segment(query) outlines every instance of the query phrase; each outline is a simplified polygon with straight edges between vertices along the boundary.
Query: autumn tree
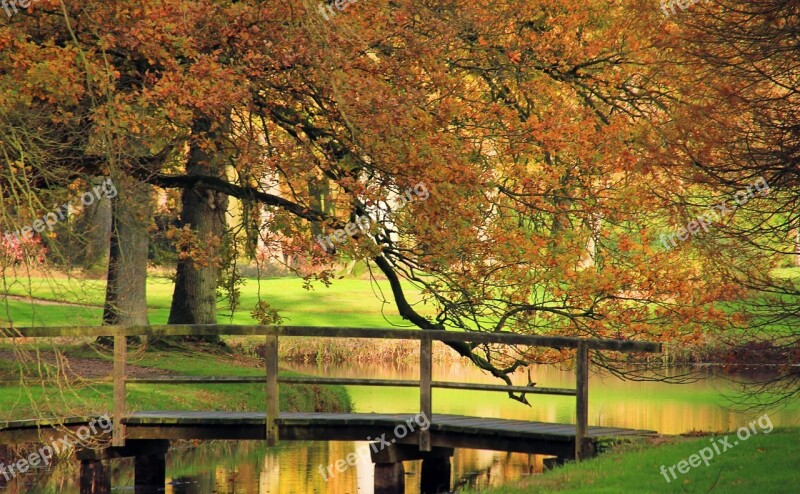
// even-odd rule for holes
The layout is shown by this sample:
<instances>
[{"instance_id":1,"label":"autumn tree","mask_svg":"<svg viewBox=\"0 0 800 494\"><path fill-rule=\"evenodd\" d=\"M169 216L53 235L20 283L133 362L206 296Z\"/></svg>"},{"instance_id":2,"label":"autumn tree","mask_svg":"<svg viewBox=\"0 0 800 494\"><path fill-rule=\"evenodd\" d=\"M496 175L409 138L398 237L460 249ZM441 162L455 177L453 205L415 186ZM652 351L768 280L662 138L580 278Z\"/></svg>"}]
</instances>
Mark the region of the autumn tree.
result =
<instances>
[{"instance_id":1,"label":"autumn tree","mask_svg":"<svg viewBox=\"0 0 800 494\"><path fill-rule=\"evenodd\" d=\"M543 2L364 2L329 20L320 15L314 3L148 1L132 6L90 1L58 10L43 0L44 23L26 14L14 27L29 35L38 32L37 51L50 39L80 55L61 62L88 79L73 78L91 120L66 127L89 144L69 149L83 159L114 148L122 157L111 161L91 160L94 173L113 163L116 170L143 183L183 191L183 221L194 226L174 234L185 242L176 295L194 294L204 303L190 306L176 299L173 321L211 321L211 273L191 272L216 262L202 250L219 239L225 195L261 205L266 219L252 234L282 236L289 250L317 268L310 277L330 281L329 261L337 256L369 261L391 285L391 299L408 323L424 330L476 330L703 343L726 316L714 304L739 288L724 273L704 269L690 249L663 250L657 238L661 228L679 223L671 213L675 174L657 161L665 155L664 134L655 127L675 115L667 110L689 79L669 80L659 46L646 40L656 24L655 12L637 18L642 2L582 3L566 0ZM497 354L490 348L453 344L455 350L506 383L515 370L536 360L563 361L568 355L562 352ZM340 236L334 249L323 249L316 236L334 233L359 217L369 217L370 229ZM409 303L403 279L421 290L428 313ZM619 361L598 355L598 363L619 370ZM681 123L690 122L690 111L682 109ZM266 183L280 181L279 193ZM13 45L27 43L22 34Z\"/></svg>"},{"instance_id":2,"label":"autumn tree","mask_svg":"<svg viewBox=\"0 0 800 494\"><path fill-rule=\"evenodd\" d=\"M331 22L278 9L274 35L281 43L267 42L272 71L251 71L248 116L248 146L261 145L260 158L236 164L250 176L280 176L287 184L288 194L279 197L247 184L211 177L163 174L146 179L163 187L204 187L260 201L275 213L266 227L305 242L305 250L321 261L325 254L311 235L317 222L328 233L361 215L370 215L373 226L368 235L355 235L336 245L337 252L372 261L391 282L393 299L403 317L422 329L503 330L567 335L697 341L722 315L710 307L729 286L689 262L681 262L681 252L662 255L650 227L664 216L662 193L670 177L649 166L652 115L663 103L660 88L643 66L658 59L653 47L636 41L642 25L630 21L629 5L612 8L557 2L542 6L503 1L486 8L474 4L430 5L401 2L390 6L364 4ZM533 356L507 357L456 344L456 350L502 379ZM424 316L408 303L400 279L413 280L437 311L433 318ZM331 183L336 215L320 210L306 184L323 177ZM426 184L431 197L396 209L392 201L416 184ZM580 260L590 245L595 258L589 267ZM359 31L357 39L344 34Z\"/></svg>"},{"instance_id":3,"label":"autumn tree","mask_svg":"<svg viewBox=\"0 0 800 494\"><path fill-rule=\"evenodd\" d=\"M750 394L744 403L762 405L796 399L800 388L796 365L800 360L796 315L800 291L795 278L778 269L796 264L798 248L798 191L797 168L800 156L798 65L797 22L800 4L775 0L727 0L701 5L663 25L658 44L673 55L673 66L692 68L692 82L672 106L675 124L669 127L669 150L682 161L673 168L689 181L717 192L716 197L705 202L729 201L732 213L714 225L714 234L696 246L706 253L706 269L716 271L738 289L737 316L728 321L731 329L721 341L734 348L729 357L734 365L768 361L777 364L776 371L748 389L767 392ZM745 202L743 192L752 188L758 182L764 194Z\"/></svg>"},{"instance_id":4,"label":"autumn tree","mask_svg":"<svg viewBox=\"0 0 800 494\"><path fill-rule=\"evenodd\" d=\"M221 262L218 258L220 251L220 243L225 232L228 205L227 196L220 192L202 188L187 188L182 191L181 225L189 228L185 233L192 233L192 241L183 246L178 260L174 291L168 324L216 324L217 290ZM224 147L224 128L218 127L211 133L211 123L208 118L199 118L192 127L193 136L188 155L186 170L187 175L219 176L226 170ZM203 138L208 135L215 136L204 146ZM211 150L205 150L206 146L211 146Z\"/></svg>"}]
</instances>

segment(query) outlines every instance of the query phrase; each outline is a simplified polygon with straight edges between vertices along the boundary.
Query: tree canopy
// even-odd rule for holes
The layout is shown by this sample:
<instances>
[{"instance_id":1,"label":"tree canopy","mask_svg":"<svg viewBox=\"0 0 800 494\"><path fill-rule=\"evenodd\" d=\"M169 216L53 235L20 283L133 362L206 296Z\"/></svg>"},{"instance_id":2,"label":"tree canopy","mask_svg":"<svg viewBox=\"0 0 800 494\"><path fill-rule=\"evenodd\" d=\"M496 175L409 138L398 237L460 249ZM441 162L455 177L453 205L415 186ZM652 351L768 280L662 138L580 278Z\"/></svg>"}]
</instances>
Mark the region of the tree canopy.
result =
<instances>
[{"instance_id":1,"label":"tree canopy","mask_svg":"<svg viewBox=\"0 0 800 494\"><path fill-rule=\"evenodd\" d=\"M95 177L112 176L120 190L115 228L122 245L144 241L154 213L153 189L183 192L181 222L168 228L185 268L192 285L207 283L189 301L212 295L224 258L256 254L252 246L279 244L285 253L304 259L304 276L330 283L334 258L366 261L391 282L393 302L408 323L425 330L455 329L649 340L700 346L717 337L745 338L738 329L793 324L797 291L791 280L776 276L774 268L792 263L796 247L797 80L796 5L775 0L705 2L668 18L653 2L505 1L362 1L325 16L313 2L144 0L132 6L124 2L42 0L0 23L0 178L4 230L31 223L70 190L85 190ZM478 347L454 347L500 379L534 359L559 359L561 353L500 355ZM199 307L174 304L170 322L209 321ZM402 280L412 281L436 316L426 316L409 302ZM227 198L240 200L242 215L226 223ZM789 330L777 344L796 348L796 330ZM113 318L141 309L141 304L122 304ZM224 245L240 229L250 239L242 244ZM713 217L699 216L720 204L732 205ZM350 227L365 216L369 227ZM329 249L319 240L333 234Z\"/></svg>"}]
</instances>

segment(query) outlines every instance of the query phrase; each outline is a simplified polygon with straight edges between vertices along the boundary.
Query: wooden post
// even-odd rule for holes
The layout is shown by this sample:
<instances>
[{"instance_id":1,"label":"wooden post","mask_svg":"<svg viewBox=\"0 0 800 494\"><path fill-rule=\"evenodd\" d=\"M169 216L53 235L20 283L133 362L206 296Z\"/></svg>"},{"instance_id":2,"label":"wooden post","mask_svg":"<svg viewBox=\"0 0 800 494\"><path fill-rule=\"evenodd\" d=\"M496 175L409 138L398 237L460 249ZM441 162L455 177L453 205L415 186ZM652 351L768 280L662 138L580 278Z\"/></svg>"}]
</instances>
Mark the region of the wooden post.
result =
<instances>
[{"instance_id":1,"label":"wooden post","mask_svg":"<svg viewBox=\"0 0 800 494\"><path fill-rule=\"evenodd\" d=\"M122 335L114 335L114 391L112 442L112 446L124 446L125 442L125 430L123 422L126 412L126 377L125 373L126 361L126 336Z\"/></svg>"},{"instance_id":2,"label":"wooden post","mask_svg":"<svg viewBox=\"0 0 800 494\"><path fill-rule=\"evenodd\" d=\"M381 463L375 464L374 477L374 494L403 494L405 491L405 472L402 461L394 463Z\"/></svg>"},{"instance_id":3,"label":"wooden post","mask_svg":"<svg viewBox=\"0 0 800 494\"><path fill-rule=\"evenodd\" d=\"M110 494L111 490L111 486L109 474L106 470L101 460L82 460L80 466L80 473L79 490L80 494Z\"/></svg>"},{"instance_id":4,"label":"wooden post","mask_svg":"<svg viewBox=\"0 0 800 494\"><path fill-rule=\"evenodd\" d=\"M279 414L278 364L278 338L277 334L266 335L265 354L266 374L266 438L268 446L276 446L279 440L279 432L277 421Z\"/></svg>"},{"instance_id":5,"label":"wooden post","mask_svg":"<svg viewBox=\"0 0 800 494\"><path fill-rule=\"evenodd\" d=\"M134 494L154 494L163 493L166 485L166 459L165 457L166 453L158 454L140 455L134 456Z\"/></svg>"},{"instance_id":6,"label":"wooden post","mask_svg":"<svg viewBox=\"0 0 800 494\"><path fill-rule=\"evenodd\" d=\"M586 455L585 441L588 428L588 401L589 367L589 351L584 342L578 344L576 355L576 424L575 447L575 460L578 461L585 459Z\"/></svg>"},{"instance_id":7,"label":"wooden post","mask_svg":"<svg viewBox=\"0 0 800 494\"><path fill-rule=\"evenodd\" d=\"M429 337L423 336L420 340L420 406L421 412L427 419L430 424L432 421L432 341ZM420 451L431 451L430 429L419 430L419 447Z\"/></svg>"}]
</instances>

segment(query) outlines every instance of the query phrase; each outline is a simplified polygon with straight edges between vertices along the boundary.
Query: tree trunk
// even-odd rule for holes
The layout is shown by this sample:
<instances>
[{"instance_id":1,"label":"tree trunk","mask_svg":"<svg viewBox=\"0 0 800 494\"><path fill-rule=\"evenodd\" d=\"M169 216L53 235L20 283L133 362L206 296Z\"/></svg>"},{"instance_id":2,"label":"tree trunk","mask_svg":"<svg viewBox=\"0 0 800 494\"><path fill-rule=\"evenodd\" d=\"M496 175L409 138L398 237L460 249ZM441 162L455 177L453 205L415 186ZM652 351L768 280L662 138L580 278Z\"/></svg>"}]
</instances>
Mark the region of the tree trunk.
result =
<instances>
[{"instance_id":1,"label":"tree trunk","mask_svg":"<svg viewBox=\"0 0 800 494\"><path fill-rule=\"evenodd\" d=\"M590 215L591 216L587 223L591 231L589 238L588 238L585 252L582 254L578 264L578 269L586 269L596 266L597 256L597 244L601 231L601 215L598 213Z\"/></svg>"},{"instance_id":2,"label":"tree trunk","mask_svg":"<svg viewBox=\"0 0 800 494\"><path fill-rule=\"evenodd\" d=\"M104 263L110 250L109 240L112 226L112 199L102 194L91 206L87 207L84 213L76 223L76 230L82 233L81 242L84 246L84 250L79 259L85 271ZM93 187L98 185L106 179L102 177L92 181Z\"/></svg>"},{"instance_id":3,"label":"tree trunk","mask_svg":"<svg viewBox=\"0 0 800 494\"><path fill-rule=\"evenodd\" d=\"M112 178L119 194L112 200L112 219L106 294L103 317L103 324L108 325L149 325L146 302L147 267L149 238L148 231L149 219L152 215L152 201L150 195L150 186L139 182L129 177L120 176Z\"/></svg>"},{"instance_id":4,"label":"tree trunk","mask_svg":"<svg viewBox=\"0 0 800 494\"><path fill-rule=\"evenodd\" d=\"M794 265L800 268L800 228L796 228L794 231L795 240L794 243Z\"/></svg>"},{"instance_id":5,"label":"tree trunk","mask_svg":"<svg viewBox=\"0 0 800 494\"><path fill-rule=\"evenodd\" d=\"M182 194L182 208L180 227L189 226L196 236L198 243L194 248L199 255L194 258L189 251L189 247L184 247L178 261L173 295L168 324L216 324L217 287L221 269L218 257L220 253L220 240L226 229L225 215L227 210L228 200L226 195L199 187L195 189L183 189ZM203 175L222 176L223 162L201 147L195 138L190 146L186 169L187 175ZM206 119L196 120L193 130L196 137L209 132L210 122ZM218 342L219 336L202 338L203 341ZM221 139L215 138L217 149L221 148ZM221 133L217 133L214 137L221 137Z\"/></svg>"}]
</instances>

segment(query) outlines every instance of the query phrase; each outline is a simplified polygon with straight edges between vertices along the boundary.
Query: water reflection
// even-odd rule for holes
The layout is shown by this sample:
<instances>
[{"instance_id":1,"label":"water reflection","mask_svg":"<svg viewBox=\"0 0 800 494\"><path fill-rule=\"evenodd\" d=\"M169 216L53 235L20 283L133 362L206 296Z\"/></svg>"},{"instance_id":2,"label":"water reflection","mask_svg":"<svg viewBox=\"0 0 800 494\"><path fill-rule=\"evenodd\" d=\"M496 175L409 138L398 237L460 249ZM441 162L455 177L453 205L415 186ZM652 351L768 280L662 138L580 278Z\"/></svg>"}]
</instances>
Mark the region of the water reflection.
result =
<instances>
[{"instance_id":1,"label":"water reflection","mask_svg":"<svg viewBox=\"0 0 800 494\"><path fill-rule=\"evenodd\" d=\"M691 384L679 385L656 382L641 382L623 381L609 374L593 373L590 378L589 407L589 421L591 425L611 426L653 430L666 434L677 434L693 430L707 430L718 431L734 429L753 418L753 413L730 411L724 394L732 392L732 383L724 377L715 375L712 369L703 369L704 378ZM529 395L530 407L509 399L503 393L436 389L433 393L433 412L542 421L575 423L575 401L573 397ZM349 388L358 412L394 412L403 413L418 412L418 391L412 388L375 388L357 386ZM299 372L334 377L363 377L367 371L371 377L390 379L419 379L417 366L358 367L345 365L319 366L304 364L289 364L290 368ZM497 380L470 365L457 363L435 366L433 380L498 384ZM575 373L549 366L532 366L531 379L542 387L575 388ZM775 425L800 425L800 406L795 406L769 413ZM527 375L520 372L514 381L519 385L527 383ZM675 375L687 373L686 369L672 369Z\"/></svg>"},{"instance_id":2,"label":"water reflection","mask_svg":"<svg viewBox=\"0 0 800 494\"><path fill-rule=\"evenodd\" d=\"M297 493L372 494L373 464L363 461L343 472L335 472L327 481L320 475L317 467L322 461L329 462L345 457L364 443L354 442L318 442L288 443L275 450L267 450L260 442L208 444L194 450L172 455L167 472L178 471L195 472L185 476L172 478L166 492L176 494L196 494L212 492L223 494L293 494ZM495 486L526 475L539 474L543 471L543 456L470 450L457 450L452 460L457 488ZM419 494L420 461L405 463L407 494ZM217 463L213 468L202 468L210 463ZM220 457L221 448L230 456Z\"/></svg>"},{"instance_id":3,"label":"water reflection","mask_svg":"<svg viewBox=\"0 0 800 494\"><path fill-rule=\"evenodd\" d=\"M217 441L191 445L180 445L167 456L168 494L296 494L301 493L372 494L373 464L362 461L325 481L319 470L363 446L363 442L284 442L274 449L256 441L234 442ZM752 419L753 415L725 410L722 393L731 389L728 381L711 375L705 380L682 386L643 382L624 382L608 375L592 374L590 388L590 424L649 429L671 434L695 430L731 430ZM434 412L558 422L574 422L574 397L530 396L532 408L510 400L500 393L435 389L434 394ZM454 485L458 488L496 486L524 476L541 474L544 456L459 449L452 460ZM0 493L55 493L78 494L77 462L63 462L55 468L23 475L6 486L0 485ZM349 387L358 412L418 412L419 392L410 388L383 388ZM389 379L418 379L416 366L355 367L340 365L323 367L289 363L288 368L308 374L342 377L371 377ZM434 366L434 380L491 383L497 382L469 365ZM574 374L550 367L537 367L532 370L533 380L546 387L574 387ZM115 492L132 492L132 461L115 461L112 476ZM800 424L800 406L769 413L774 426ZM406 494L418 494L420 461L406 463ZM527 377L520 375L517 383L527 383Z\"/></svg>"}]
</instances>

